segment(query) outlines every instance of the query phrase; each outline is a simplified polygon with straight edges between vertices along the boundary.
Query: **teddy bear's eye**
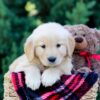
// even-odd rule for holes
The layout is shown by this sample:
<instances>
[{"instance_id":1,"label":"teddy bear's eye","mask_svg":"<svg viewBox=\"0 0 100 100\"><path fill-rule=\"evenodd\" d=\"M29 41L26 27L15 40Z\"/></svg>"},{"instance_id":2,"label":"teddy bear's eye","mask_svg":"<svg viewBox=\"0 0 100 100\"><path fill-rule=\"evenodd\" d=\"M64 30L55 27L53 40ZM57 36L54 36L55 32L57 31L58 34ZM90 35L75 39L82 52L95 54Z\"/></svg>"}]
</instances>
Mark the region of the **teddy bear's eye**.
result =
<instances>
[{"instance_id":1,"label":"teddy bear's eye","mask_svg":"<svg viewBox=\"0 0 100 100\"><path fill-rule=\"evenodd\" d=\"M76 35L77 35L77 33L73 34Z\"/></svg>"},{"instance_id":2,"label":"teddy bear's eye","mask_svg":"<svg viewBox=\"0 0 100 100\"><path fill-rule=\"evenodd\" d=\"M94 45L94 49L96 47L95 43Z\"/></svg>"},{"instance_id":3,"label":"teddy bear's eye","mask_svg":"<svg viewBox=\"0 0 100 100\"><path fill-rule=\"evenodd\" d=\"M56 46L57 48L61 47L61 44L57 44Z\"/></svg>"},{"instance_id":4,"label":"teddy bear's eye","mask_svg":"<svg viewBox=\"0 0 100 100\"><path fill-rule=\"evenodd\" d=\"M46 47L46 45L41 45L41 48L45 49Z\"/></svg>"},{"instance_id":5,"label":"teddy bear's eye","mask_svg":"<svg viewBox=\"0 0 100 100\"><path fill-rule=\"evenodd\" d=\"M87 35L83 34L84 37Z\"/></svg>"}]
</instances>

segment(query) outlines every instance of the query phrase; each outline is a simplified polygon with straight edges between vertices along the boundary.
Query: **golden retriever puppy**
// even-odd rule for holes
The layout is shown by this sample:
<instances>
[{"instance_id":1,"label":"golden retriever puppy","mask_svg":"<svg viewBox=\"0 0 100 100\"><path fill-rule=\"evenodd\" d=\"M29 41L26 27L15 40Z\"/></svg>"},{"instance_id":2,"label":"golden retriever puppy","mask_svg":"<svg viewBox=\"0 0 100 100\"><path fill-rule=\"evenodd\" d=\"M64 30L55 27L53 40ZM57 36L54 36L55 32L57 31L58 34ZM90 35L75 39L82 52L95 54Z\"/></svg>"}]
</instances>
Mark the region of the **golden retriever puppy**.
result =
<instances>
[{"instance_id":1,"label":"golden retriever puppy","mask_svg":"<svg viewBox=\"0 0 100 100\"><path fill-rule=\"evenodd\" d=\"M11 72L14 71L16 72L23 71L25 72L25 76L26 84L27 86L34 90L38 89L41 83L46 87L48 86L52 86L55 82L59 80L61 75L64 74L71 74L71 71L73 66L71 61L72 59L72 55L74 50L75 44L75 42L73 38L69 32L65 29L64 28L64 27L57 23L45 23L36 28L33 32L28 38L25 43L24 48L25 54L24 54L13 62L10 66L10 70ZM42 75L41 73L42 71Z\"/></svg>"}]
</instances>

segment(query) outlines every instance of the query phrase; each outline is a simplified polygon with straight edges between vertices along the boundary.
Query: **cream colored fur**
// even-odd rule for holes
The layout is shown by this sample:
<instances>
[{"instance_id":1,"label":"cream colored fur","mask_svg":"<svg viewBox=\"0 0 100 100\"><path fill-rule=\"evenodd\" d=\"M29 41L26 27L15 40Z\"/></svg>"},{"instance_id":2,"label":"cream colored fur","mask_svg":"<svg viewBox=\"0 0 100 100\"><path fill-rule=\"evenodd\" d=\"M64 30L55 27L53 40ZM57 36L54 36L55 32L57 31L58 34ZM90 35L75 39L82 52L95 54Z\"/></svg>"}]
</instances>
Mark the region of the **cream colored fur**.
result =
<instances>
[{"instance_id":1,"label":"cream colored fur","mask_svg":"<svg viewBox=\"0 0 100 100\"><path fill-rule=\"evenodd\" d=\"M73 38L70 33L59 24L57 23L45 23L47 24L43 24L36 28L28 38L25 43L24 48L25 54L24 54L15 60L10 66L10 72L15 71L15 72L24 71L25 73L25 78L27 86L34 90L38 89L41 83L45 86L50 86L54 84L55 82L59 80L61 75L64 74L71 74L72 66L73 68L72 64L71 59L72 61L72 55L74 50L75 44L75 42ZM49 57L54 57L56 58L55 62L52 63L49 61L48 60ZM42 71L42 75L41 73Z\"/></svg>"}]
</instances>

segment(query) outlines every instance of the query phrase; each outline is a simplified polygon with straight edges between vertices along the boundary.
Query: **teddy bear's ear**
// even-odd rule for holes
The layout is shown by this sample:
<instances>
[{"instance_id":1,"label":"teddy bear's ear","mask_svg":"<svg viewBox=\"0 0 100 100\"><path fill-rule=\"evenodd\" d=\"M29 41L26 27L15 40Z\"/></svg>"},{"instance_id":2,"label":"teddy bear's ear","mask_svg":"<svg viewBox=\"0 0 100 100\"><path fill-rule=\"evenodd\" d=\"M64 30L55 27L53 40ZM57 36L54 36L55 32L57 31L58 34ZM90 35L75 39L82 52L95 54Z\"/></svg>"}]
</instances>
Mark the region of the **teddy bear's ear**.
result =
<instances>
[{"instance_id":1,"label":"teddy bear's ear","mask_svg":"<svg viewBox=\"0 0 100 100\"><path fill-rule=\"evenodd\" d=\"M91 42L91 47L90 50L91 48L91 53L95 53L99 50L100 46L100 34L99 30L91 28L90 30L91 34L90 36L92 41Z\"/></svg>"},{"instance_id":2,"label":"teddy bear's ear","mask_svg":"<svg viewBox=\"0 0 100 100\"><path fill-rule=\"evenodd\" d=\"M100 30L97 30L95 27L94 32L95 37L96 36L98 44L99 44L99 48L100 46Z\"/></svg>"},{"instance_id":3,"label":"teddy bear's ear","mask_svg":"<svg viewBox=\"0 0 100 100\"><path fill-rule=\"evenodd\" d=\"M95 33L99 41L100 41L100 30L97 30L95 29L96 32Z\"/></svg>"},{"instance_id":4,"label":"teddy bear's ear","mask_svg":"<svg viewBox=\"0 0 100 100\"><path fill-rule=\"evenodd\" d=\"M64 28L68 30L72 35L74 34L74 30L73 26L69 25L64 25Z\"/></svg>"}]
</instances>

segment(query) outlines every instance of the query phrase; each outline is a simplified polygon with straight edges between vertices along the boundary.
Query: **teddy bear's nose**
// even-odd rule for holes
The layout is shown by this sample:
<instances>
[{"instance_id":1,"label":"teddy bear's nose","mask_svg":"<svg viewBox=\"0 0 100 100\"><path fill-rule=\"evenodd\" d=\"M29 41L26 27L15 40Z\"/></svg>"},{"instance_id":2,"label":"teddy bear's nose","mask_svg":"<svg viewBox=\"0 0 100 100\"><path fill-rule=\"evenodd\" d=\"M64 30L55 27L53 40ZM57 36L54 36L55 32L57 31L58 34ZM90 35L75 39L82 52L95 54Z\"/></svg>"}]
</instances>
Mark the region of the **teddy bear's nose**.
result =
<instances>
[{"instance_id":1,"label":"teddy bear's nose","mask_svg":"<svg viewBox=\"0 0 100 100\"><path fill-rule=\"evenodd\" d=\"M83 38L79 37L76 37L75 40L78 44L79 43L83 42Z\"/></svg>"}]
</instances>

